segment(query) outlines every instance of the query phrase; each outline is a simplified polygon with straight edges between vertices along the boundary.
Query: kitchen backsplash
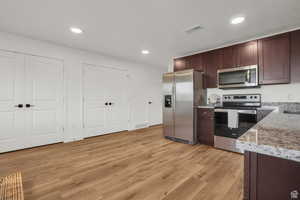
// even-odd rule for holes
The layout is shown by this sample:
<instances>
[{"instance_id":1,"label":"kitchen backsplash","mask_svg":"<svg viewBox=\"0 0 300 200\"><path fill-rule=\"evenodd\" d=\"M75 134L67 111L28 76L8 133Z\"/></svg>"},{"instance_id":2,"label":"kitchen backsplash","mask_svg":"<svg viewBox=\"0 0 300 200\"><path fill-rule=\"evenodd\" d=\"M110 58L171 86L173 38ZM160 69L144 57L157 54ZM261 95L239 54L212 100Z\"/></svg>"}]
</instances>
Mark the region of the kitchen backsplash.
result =
<instances>
[{"instance_id":1,"label":"kitchen backsplash","mask_svg":"<svg viewBox=\"0 0 300 200\"><path fill-rule=\"evenodd\" d=\"M207 97L208 99L211 95L216 94L221 96L224 94L254 94L258 93L262 95L262 102L279 102L283 103L300 102L300 83L290 83L292 84L274 85L265 85L258 88L236 89L224 90L215 88L209 89L207 89Z\"/></svg>"}]
</instances>

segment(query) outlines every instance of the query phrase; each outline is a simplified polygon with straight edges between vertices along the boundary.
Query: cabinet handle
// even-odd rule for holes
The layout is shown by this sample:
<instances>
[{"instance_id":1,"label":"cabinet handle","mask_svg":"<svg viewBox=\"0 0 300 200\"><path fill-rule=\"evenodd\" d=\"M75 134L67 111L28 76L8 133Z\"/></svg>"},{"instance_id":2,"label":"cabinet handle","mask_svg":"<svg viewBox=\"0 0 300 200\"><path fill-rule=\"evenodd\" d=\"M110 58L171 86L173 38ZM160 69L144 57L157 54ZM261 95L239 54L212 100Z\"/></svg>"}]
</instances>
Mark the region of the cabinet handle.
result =
<instances>
[{"instance_id":1,"label":"cabinet handle","mask_svg":"<svg viewBox=\"0 0 300 200\"><path fill-rule=\"evenodd\" d=\"M109 105L111 106L112 104L110 101Z\"/></svg>"},{"instance_id":2,"label":"cabinet handle","mask_svg":"<svg viewBox=\"0 0 300 200\"><path fill-rule=\"evenodd\" d=\"M105 105L107 106L108 104L106 101Z\"/></svg>"}]
</instances>

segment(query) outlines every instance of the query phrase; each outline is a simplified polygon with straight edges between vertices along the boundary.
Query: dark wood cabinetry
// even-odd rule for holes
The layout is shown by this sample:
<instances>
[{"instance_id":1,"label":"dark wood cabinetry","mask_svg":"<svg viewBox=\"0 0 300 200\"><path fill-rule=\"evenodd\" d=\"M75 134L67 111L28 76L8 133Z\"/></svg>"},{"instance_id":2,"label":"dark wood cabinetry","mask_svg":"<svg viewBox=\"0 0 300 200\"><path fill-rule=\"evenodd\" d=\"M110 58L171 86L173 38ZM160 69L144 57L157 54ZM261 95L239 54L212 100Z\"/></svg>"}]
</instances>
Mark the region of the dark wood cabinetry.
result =
<instances>
[{"instance_id":1,"label":"dark wood cabinetry","mask_svg":"<svg viewBox=\"0 0 300 200\"><path fill-rule=\"evenodd\" d=\"M223 69L229 68L233 68L237 66L237 62L235 61L237 61L236 52L235 46L231 46L229 47L225 47L227 48L220 49L221 53L222 65L219 67Z\"/></svg>"},{"instance_id":2,"label":"dark wood cabinetry","mask_svg":"<svg viewBox=\"0 0 300 200\"><path fill-rule=\"evenodd\" d=\"M204 71L204 68L202 60L202 54L195 54L197 55L188 56L180 58L178 58L174 59L174 71L179 71L189 69L195 69L200 71Z\"/></svg>"},{"instance_id":3,"label":"dark wood cabinetry","mask_svg":"<svg viewBox=\"0 0 300 200\"><path fill-rule=\"evenodd\" d=\"M228 68L232 68L246 66L254 65L258 65L258 64L257 41L250 41L252 42L248 42L228 47L221 49L222 59L222 64L221 68L225 69Z\"/></svg>"},{"instance_id":4,"label":"dark wood cabinetry","mask_svg":"<svg viewBox=\"0 0 300 200\"><path fill-rule=\"evenodd\" d=\"M292 199L291 196L291 192L296 191L300 192L300 163L293 161L288 160L270 156L259 154L252 152L245 152L245 156L244 189L244 200L265 200L269 199L276 200Z\"/></svg>"},{"instance_id":5,"label":"dark wood cabinetry","mask_svg":"<svg viewBox=\"0 0 300 200\"><path fill-rule=\"evenodd\" d=\"M230 68L247 66L254 65L258 65L257 40L249 42L248 42L228 47L221 49L222 59L222 67L223 69Z\"/></svg>"},{"instance_id":6,"label":"dark wood cabinetry","mask_svg":"<svg viewBox=\"0 0 300 200\"><path fill-rule=\"evenodd\" d=\"M174 59L174 71L178 71L187 69L187 59L185 58L176 58L178 59Z\"/></svg>"},{"instance_id":7,"label":"dark wood cabinetry","mask_svg":"<svg viewBox=\"0 0 300 200\"><path fill-rule=\"evenodd\" d=\"M188 62L191 68L201 71L204 71L204 68L202 58L202 54L198 54L194 55L188 57Z\"/></svg>"},{"instance_id":8,"label":"dark wood cabinetry","mask_svg":"<svg viewBox=\"0 0 300 200\"><path fill-rule=\"evenodd\" d=\"M285 33L287 34L283 34L263 39L259 40L258 46L259 58L259 79L260 84L273 84L290 83L290 33Z\"/></svg>"},{"instance_id":9,"label":"dark wood cabinetry","mask_svg":"<svg viewBox=\"0 0 300 200\"><path fill-rule=\"evenodd\" d=\"M221 51L219 50L215 50L213 51L207 52L203 54L203 56L204 74L205 83L204 84L205 88L216 88L217 86L217 72L218 68L222 65L221 62Z\"/></svg>"},{"instance_id":10,"label":"dark wood cabinetry","mask_svg":"<svg viewBox=\"0 0 300 200\"><path fill-rule=\"evenodd\" d=\"M198 108L197 111L197 131L198 139L200 144L204 144L212 146L214 145L214 109L206 108Z\"/></svg>"},{"instance_id":11,"label":"dark wood cabinetry","mask_svg":"<svg viewBox=\"0 0 300 200\"><path fill-rule=\"evenodd\" d=\"M293 31L291 34L291 82L300 82L300 30L296 31Z\"/></svg>"},{"instance_id":12,"label":"dark wood cabinetry","mask_svg":"<svg viewBox=\"0 0 300 200\"><path fill-rule=\"evenodd\" d=\"M237 61L236 62L238 67L244 66L257 65L258 65L258 53L257 48L258 46L257 41L252 41L250 42L249 42L241 44L235 46L236 57Z\"/></svg>"},{"instance_id":13,"label":"dark wood cabinetry","mask_svg":"<svg viewBox=\"0 0 300 200\"><path fill-rule=\"evenodd\" d=\"M300 82L300 30L278 35L258 40L248 42L211 51L180 58L174 60L174 71L176 71L193 68L199 70L204 71L206 88L217 88L217 70L222 69L246 66L254 65L258 65L259 69L259 84L284 84L292 82Z\"/></svg>"}]
</instances>

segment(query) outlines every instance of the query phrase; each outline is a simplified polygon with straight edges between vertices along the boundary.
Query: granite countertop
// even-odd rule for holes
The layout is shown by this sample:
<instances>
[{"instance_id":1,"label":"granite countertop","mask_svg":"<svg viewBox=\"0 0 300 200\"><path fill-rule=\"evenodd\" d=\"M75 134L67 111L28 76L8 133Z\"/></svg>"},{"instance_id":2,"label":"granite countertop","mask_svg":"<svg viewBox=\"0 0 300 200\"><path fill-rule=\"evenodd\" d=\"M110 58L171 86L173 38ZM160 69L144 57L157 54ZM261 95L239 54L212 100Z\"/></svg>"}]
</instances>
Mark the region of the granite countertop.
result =
<instances>
[{"instance_id":1,"label":"granite countertop","mask_svg":"<svg viewBox=\"0 0 300 200\"><path fill-rule=\"evenodd\" d=\"M300 115L294 114L288 114L284 113L280 110L275 110L257 124L238 139L235 146L243 151L249 151L256 152L262 154L273 156L296 161L300 163Z\"/></svg>"}]
</instances>

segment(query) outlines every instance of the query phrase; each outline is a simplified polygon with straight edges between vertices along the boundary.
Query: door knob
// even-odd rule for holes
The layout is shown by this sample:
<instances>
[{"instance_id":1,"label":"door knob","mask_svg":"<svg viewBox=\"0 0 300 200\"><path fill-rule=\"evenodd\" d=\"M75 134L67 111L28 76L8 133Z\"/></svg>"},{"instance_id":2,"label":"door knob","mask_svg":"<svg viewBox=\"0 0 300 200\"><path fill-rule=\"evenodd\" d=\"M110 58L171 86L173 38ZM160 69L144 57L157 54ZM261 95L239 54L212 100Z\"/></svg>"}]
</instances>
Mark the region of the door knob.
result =
<instances>
[{"instance_id":1,"label":"door knob","mask_svg":"<svg viewBox=\"0 0 300 200\"><path fill-rule=\"evenodd\" d=\"M30 104L26 104L25 107L27 108L34 107L34 106Z\"/></svg>"},{"instance_id":2,"label":"door knob","mask_svg":"<svg viewBox=\"0 0 300 200\"><path fill-rule=\"evenodd\" d=\"M16 106L14 107L23 108L23 104L17 104L19 105L14 105Z\"/></svg>"}]
</instances>

